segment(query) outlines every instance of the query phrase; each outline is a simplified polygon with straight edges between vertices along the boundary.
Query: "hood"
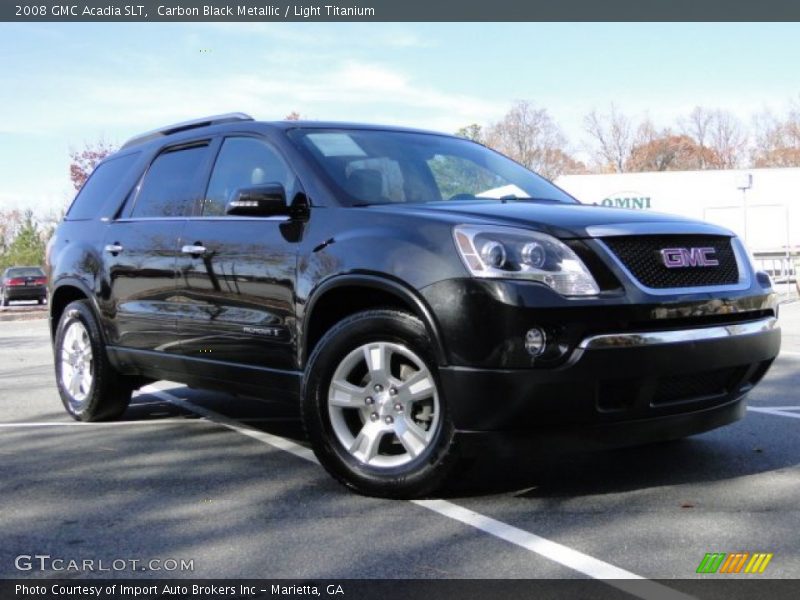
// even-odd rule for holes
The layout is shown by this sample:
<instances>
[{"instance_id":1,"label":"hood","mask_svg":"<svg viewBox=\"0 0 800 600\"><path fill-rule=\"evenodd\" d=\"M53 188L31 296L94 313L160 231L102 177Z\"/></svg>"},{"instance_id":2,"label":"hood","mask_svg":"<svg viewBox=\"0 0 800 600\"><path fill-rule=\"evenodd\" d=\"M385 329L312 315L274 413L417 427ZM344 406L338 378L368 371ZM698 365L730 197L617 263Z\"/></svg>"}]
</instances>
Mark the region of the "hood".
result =
<instances>
[{"instance_id":1,"label":"hood","mask_svg":"<svg viewBox=\"0 0 800 600\"><path fill-rule=\"evenodd\" d=\"M654 212L579 204L549 203L522 201L470 200L434 202L419 204L387 204L370 206L371 211L410 213L449 221L455 224L484 224L520 226L545 232L563 239L600 237L647 231L653 233L694 233L733 236L729 230L701 221L678 216Z\"/></svg>"}]
</instances>

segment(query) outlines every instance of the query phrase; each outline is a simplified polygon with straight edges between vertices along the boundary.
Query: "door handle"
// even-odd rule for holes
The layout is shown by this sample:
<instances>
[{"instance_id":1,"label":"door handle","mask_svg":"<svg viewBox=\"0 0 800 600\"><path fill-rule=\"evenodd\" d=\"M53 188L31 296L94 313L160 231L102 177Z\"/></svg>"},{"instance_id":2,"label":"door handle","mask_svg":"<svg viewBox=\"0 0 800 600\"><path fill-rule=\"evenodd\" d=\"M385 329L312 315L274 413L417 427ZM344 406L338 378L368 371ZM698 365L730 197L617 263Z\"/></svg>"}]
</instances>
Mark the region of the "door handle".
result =
<instances>
[{"instance_id":1,"label":"door handle","mask_svg":"<svg viewBox=\"0 0 800 600\"><path fill-rule=\"evenodd\" d=\"M192 245L184 245L181 250L183 254L198 255L204 255L207 251L206 247L198 244Z\"/></svg>"},{"instance_id":2,"label":"door handle","mask_svg":"<svg viewBox=\"0 0 800 600\"><path fill-rule=\"evenodd\" d=\"M123 251L124 247L117 242L106 245L104 249L107 252L113 255L118 254Z\"/></svg>"}]
</instances>

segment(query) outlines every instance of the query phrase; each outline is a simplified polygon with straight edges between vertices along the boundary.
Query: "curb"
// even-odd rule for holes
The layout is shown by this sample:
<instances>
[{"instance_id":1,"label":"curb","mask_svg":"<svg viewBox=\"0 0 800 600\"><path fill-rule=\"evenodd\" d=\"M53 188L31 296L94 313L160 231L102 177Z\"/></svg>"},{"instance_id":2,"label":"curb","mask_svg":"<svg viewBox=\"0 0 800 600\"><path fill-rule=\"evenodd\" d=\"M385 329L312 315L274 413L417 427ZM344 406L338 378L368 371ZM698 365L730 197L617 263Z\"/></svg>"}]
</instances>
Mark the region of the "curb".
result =
<instances>
[{"instance_id":1,"label":"curb","mask_svg":"<svg viewBox=\"0 0 800 600\"><path fill-rule=\"evenodd\" d=\"M48 311L45 309L41 310L19 311L6 311L0 312L0 322L21 321L43 319L47 319L48 315Z\"/></svg>"}]
</instances>

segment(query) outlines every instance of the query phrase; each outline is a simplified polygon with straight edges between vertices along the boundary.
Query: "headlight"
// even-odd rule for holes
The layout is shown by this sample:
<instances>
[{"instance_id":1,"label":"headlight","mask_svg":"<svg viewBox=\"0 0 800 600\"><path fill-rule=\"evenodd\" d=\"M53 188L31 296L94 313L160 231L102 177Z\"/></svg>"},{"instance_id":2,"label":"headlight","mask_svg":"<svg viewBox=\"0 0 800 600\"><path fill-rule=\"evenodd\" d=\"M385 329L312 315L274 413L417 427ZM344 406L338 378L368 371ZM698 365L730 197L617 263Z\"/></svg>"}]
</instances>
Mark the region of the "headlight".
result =
<instances>
[{"instance_id":1,"label":"headlight","mask_svg":"<svg viewBox=\"0 0 800 600\"><path fill-rule=\"evenodd\" d=\"M599 293L598 285L583 263L571 249L559 240L549 235L527 230L508 227L460 225L453 228L456 246L466 267L473 276L485 278L508 278L529 280L544 283L560 294L567 296L580 296L595 295Z\"/></svg>"}]
</instances>

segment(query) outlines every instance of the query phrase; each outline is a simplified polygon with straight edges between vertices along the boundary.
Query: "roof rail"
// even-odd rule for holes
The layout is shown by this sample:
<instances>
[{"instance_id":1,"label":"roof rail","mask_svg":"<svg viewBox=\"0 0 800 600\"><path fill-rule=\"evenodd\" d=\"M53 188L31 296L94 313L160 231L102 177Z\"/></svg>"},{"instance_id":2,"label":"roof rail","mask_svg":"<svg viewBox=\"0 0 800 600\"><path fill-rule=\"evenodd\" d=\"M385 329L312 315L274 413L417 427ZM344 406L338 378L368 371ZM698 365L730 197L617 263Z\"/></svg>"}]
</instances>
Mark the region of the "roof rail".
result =
<instances>
[{"instance_id":1,"label":"roof rail","mask_svg":"<svg viewBox=\"0 0 800 600\"><path fill-rule=\"evenodd\" d=\"M183 122L156 129L134 137L130 139L123 144L122 149L148 141L155 138L172 134L191 129L232 122L243 121L254 121L253 117L244 113L237 112L206 117Z\"/></svg>"}]
</instances>

